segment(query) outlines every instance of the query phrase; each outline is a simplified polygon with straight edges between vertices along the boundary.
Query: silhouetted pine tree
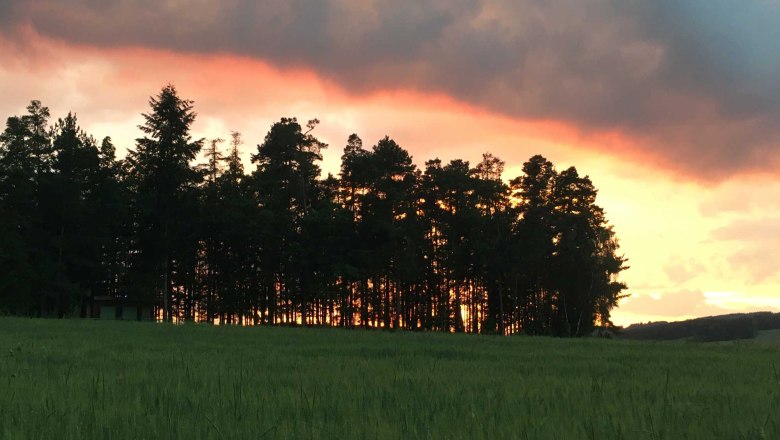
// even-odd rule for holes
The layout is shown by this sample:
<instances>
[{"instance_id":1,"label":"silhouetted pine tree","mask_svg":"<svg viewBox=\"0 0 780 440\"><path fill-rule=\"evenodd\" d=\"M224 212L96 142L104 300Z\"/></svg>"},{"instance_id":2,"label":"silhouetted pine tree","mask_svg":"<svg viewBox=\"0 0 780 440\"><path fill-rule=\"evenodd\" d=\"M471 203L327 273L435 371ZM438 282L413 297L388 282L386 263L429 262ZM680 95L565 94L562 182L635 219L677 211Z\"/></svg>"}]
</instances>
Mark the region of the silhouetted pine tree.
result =
<instances>
[{"instance_id":1,"label":"silhouetted pine tree","mask_svg":"<svg viewBox=\"0 0 780 440\"><path fill-rule=\"evenodd\" d=\"M247 176L239 158L241 135L232 132L229 151L223 154L220 138L209 143L202 166L194 164L204 142L192 139L190 129L195 118L192 101L181 99L170 84L153 97L135 147L121 162L109 137L99 144L80 129L72 113L49 128L49 110L34 100L23 116L9 117L0 139L0 311L17 314L62 316L84 310L91 299L100 294L143 301L162 299L164 318L225 323L333 325L512 334L516 333L573 336L589 335L596 325L610 325L609 316L626 286L616 278L626 268L615 234L596 202L597 191L591 180L572 167L558 173L551 162L538 154L523 165L523 174L506 184L502 179L504 162L487 152L475 167L462 160L425 162L424 173L416 168L409 153L387 136L366 150L357 134L349 136L338 176L320 177L321 150L327 146L311 134L319 121L310 121L304 130L294 117L274 123L251 159L256 168Z\"/></svg>"},{"instance_id":2,"label":"silhouetted pine tree","mask_svg":"<svg viewBox=\"0 0 780 440\"><path fill-rule=\"evenodd\" d=\"M160 292L163 299L164 319L169 320L175 302L180 308L181 298L190 288L192 260L196 251L196 243L192 240L195 227L197 200L195 188L203 176L191 165L202 147L202 140L193 140L190 134L190 128L196 117L192 101L180 99L174 86L168 85L148 101L152 112L143 115L145 122L139 127L145 136L136 140L136 147L128 153L132 191L132 211L134 218L134 237L137 256L133 264L132 293L139 298L148 299L153 292Z\"/></svg>"}]
</instances>

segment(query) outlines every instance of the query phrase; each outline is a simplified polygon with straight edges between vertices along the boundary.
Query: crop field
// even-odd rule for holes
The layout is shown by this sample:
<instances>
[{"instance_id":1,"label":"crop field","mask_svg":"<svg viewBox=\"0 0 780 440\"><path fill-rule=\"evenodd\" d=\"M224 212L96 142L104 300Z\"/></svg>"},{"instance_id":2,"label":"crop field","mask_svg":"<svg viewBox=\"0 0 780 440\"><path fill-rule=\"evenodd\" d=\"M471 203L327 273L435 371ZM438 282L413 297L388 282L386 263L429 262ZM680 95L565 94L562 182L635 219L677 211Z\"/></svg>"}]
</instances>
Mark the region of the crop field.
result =
<instances>
[{"instance_id":1,"label":"crop field","mask_svg":"<svg viewBox=\"0 0 780 440\"><path fill-rule=\"evenodd\" d=\"M755 339L758 342L768 344L773 344L780 347L780 330L774 329L776 330L771 330L759 331ZM780 362L778 362L778 368L780 368Z\"/></svg>"},{"instance_id":2,"label":"crop field","mask_svg":"<svg viewBox=\"0 0 780 440\"><path fill-rule=\"evenodd\" d=\"M643 439L780 438L780 350L777 346L752 342L709 344L682 342L659 343L590 339L585 340L295 328L248 328L73 320L40 320L0 318L0 438L361 438L395 438Z\"/></svg>"}]
</instances>

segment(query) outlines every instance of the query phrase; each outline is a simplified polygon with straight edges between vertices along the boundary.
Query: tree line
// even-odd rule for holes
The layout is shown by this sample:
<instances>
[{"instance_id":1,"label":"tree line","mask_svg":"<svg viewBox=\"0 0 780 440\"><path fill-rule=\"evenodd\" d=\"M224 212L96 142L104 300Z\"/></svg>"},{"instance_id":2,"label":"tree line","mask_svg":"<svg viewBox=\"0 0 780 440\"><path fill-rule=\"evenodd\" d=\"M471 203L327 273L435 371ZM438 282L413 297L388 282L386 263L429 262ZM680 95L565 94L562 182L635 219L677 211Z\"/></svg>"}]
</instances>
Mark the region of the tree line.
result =
<instances>
[{"instance_id":1,"label":"tree line","mask_svg":"<svg viewBox=\"0 0 780 440\"><path fill-rule=\"evenodd\" d=\"M52 124L48 108L33 100L23 115L9 117L0 139L0 311L8 314L58 317L78 315L97 295L157 304L162 320L258 325L289 324L566 336L588 335L599 325L609 325L610 313L627 287L616 278L626 267L613 231L596 201L597 188L573 167L561 171L539 154L523 164L523 174L508 182L502 180L504 162L489 153L475 167L465 160L430 160L418 169L408 152L387 136L368 149L355 133L346 140L339 176L320 177L321 152L327 146L313 135L317 119L303 126L293 117L274 123L255 151L247 171L239 157L243 137L234 131L228 139L194 140L190 129L196 117L192 101L181 98L170 84L150 99L139 137L124 159L118 159L111 138L98 141L83 131L72 112Z\"/></svg>"}]
</instances>

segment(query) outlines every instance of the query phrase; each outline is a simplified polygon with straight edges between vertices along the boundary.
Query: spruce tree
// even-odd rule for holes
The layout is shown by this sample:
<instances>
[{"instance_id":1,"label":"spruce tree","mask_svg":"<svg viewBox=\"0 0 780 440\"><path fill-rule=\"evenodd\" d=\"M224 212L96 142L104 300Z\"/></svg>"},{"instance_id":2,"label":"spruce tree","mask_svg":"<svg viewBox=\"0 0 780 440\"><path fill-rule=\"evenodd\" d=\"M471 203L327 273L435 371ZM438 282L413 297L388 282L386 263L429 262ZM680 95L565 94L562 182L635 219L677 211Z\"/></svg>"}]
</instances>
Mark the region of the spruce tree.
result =
<instances>
[{"instance_id":1,"label":"spruce tree","mask_svg":"<svg viewBox=\"0 0 780 440\"><path fill-rule=\"evenodd\" d=\"M143 115L145 122L139 127L145 136L137 139L135 149L130 151L127 158L132 182L135 243L138 252L134 264L135 295L140 299L152 299L148 293L158 291L162 299L164 320L171 320L173 282L181 283L188 273L186 265L193 251L192 223L195 200L194 188L201 179L201 174L191 165L204 144L202 140L193 140L189 132L197 114L193 110L193 101L180 98L174 86L169 84L148 101L152 111Z\"/></svg>"}]
</instances>

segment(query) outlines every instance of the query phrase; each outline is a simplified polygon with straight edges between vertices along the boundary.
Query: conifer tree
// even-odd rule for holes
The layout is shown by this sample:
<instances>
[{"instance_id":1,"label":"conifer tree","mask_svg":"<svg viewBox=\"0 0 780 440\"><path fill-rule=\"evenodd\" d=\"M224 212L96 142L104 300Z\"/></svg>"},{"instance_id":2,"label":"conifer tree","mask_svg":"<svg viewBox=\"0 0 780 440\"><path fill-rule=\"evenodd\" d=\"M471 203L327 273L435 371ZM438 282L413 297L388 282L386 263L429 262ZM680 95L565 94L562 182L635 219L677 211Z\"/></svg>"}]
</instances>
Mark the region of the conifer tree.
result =
<instances>
[{"instance_id":1,"label":"conifer tree","mask_svg":"<svg viewBox=\"0 0 780 440\"><path fill-rule=\"evenodd\" d=\"M128 153L128 160L132 184L135 237L138 257L134 263L134 282L137 288L134 294L138 297L149 297L147 292L158 291L163 301L164 320L171 320L173 282L181 283L188 274L186 264L192 256L194 244L191 239L195 200L194 189L202 175L191 165L202 147L203 140L192 140L190 130L197 114L193 110L193 101L180 98L174 86L169 84L148 101L152 111L143 115L145 123L139 127L145 136L136 139L136 147Z\"/></svg>"}]
</instances>

